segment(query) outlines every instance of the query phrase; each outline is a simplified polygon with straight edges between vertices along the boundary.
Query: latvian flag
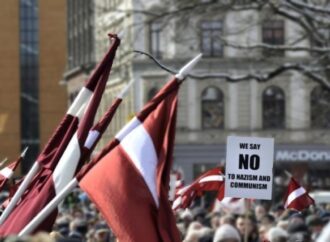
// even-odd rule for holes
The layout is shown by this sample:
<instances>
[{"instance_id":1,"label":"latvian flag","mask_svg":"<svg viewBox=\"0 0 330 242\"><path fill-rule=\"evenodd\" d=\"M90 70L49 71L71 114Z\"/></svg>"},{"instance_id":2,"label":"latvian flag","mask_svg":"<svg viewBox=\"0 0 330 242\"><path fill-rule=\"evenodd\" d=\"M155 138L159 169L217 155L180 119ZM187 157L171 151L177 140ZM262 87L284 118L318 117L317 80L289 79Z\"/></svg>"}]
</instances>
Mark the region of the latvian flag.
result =
<instances>
[{"instance_id":1,"label":"latvian flag","mask_svg":"<svg viewBox=\"0 0 330 242\"><path fill-rule=\"evenodd\" d=\"M207 191L215 191L219 192L219 190L223 187L224 181L224 177L220 169L220 168L217 167L206 172L196 179L192 184L182 188L178 190L175 201L173 202L172 209L175 210L181 208L185 209L186 208L190 206L192 202L196 197L200 197Z\"/></svg>"},{"instance_id":2,"label":"latvian flag","mask_svg":"<svg viewBox=\"0 0 330 242\"><path fill-rule=\"evenodd\" d=\"M86 151L85 142L88 138L89 132L93 124L95 114L105 88L115 55L117 49L120 43L119 38L115 35L109 35L112 42L111 46L101 62L88 80L67 112L61 123L44 149L37 159L41 166L40 170L31 183L21 200L5 221L0 227L0 236L5 236L13 234L18 234L61 190L72 178L82 165L84 161L83 156ZM57 210L54 210L52 214L38 227L36 231L51 231L53 225L57 215ZM117 107L119 105L113 104Z\"/></svg>"},{"instance_id":3,"label":"latvian flag","mask_svg":"<svg viewBox=\"0 0 330 242\"><path fill-rule=\"evenodd\" d=\"M22 153L19 158L7 166L1 169L0 172L0 192L3 189L7 181L13 176L16 169L21 162L24 158L27 150L27 147Z\"/></svg>"},{"instance_id":4,"label":"latvian flag","mask_svg":"<svg viewBox=\"0 0 330 242\"><path fill-rule=\"evenodd\" d=\"M111 150L80 180L80 187L87 192L117 236L119 241L129 242L142 241L165 242L177 242L181 241L174 217L168 199L170 173L172 162L173 148L175 136L177 103L177 95L179 87L179 83L176 78L163 87L152 100L148 102L141 112L134 118L116 135L115 140L110 143Z\"/></svg>"},{"instance_id":5,"label":"latvian flag","mask_svg":"<svg viewBox=\"0 0 330 242\"><path fill-rule=\"evenodd\" d=\"M290 208L296 210L301 211L307 208L311 205L315 204L315 201L310 197L305 189L301 186L299 184L292 176L291 178L288 187L288 189L285 198L285 203L284 207L286 208Z\"/></svg>"}]
</instances>

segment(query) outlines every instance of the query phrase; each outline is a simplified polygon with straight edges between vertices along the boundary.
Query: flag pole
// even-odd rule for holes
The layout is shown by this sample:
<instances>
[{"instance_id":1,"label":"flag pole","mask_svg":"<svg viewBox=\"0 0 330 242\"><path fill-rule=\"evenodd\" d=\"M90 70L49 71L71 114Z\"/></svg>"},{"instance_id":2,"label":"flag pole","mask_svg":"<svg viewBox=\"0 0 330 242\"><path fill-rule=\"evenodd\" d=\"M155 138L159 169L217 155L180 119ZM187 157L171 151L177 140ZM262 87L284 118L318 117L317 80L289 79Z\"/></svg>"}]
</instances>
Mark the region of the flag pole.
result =
<instances>
[{"instance_id":1,"label":"flag pole","mask_svg":"<svg viewBox=\"0 0 330 242\"><path fill-rule=\"evenodd\" d=\"M38 172L41 168L41 166L38 162L34 162L33 166L25 177L22 183L19 187L10 201L8 205L3 212L0 217L0 225L4 223L4 222L16 205L17 203L24 193L34 177ZM81 114L81 109L86 107L86 105L85 105L89 100L91 96L90 92L87 88L82 88L73 103L68 110L67 113L68 114L74 115ZM26 147L22 154L23 155L25 156L27 149Z\"/></svg>"},{"instance_id":2,"label":"flag pole","mask_svg":"<svg viewBox=\"0 0 330 242\"><path fill-rule=\"evenodd\" d=\"M29 224L24 227L22 231L17 235L19 236L23 236L31 234L37 227L40 223L42 223L45 219L58 205L65 198L78 184L78 180L75 178L73 178L60 192L56 197L49 202L45 208L35 217L33 218Z\"/></svg>"},{"instance_id":3,"label":"flag pole","mask_svg":"<svg viewBox=\"0 0 330 242\"><path fill-rule=\"evenodd\" d=\"M177 79L181 80L185 79L194 67L200 60L202 57L202 53L200 53L190 61L183 67L180 70L175 76Z\"/></svg>"},{"instance_id":4,"label":"flag pole","mask_svg":"<svg viewBox=\"0 0 330 242\"><path fill-rule=\"evenodd\" d=\"M0 163L0 169L8 160L7 156L6 158L3 159Z\"/></svg>"},{"instance_id":5,"label":"flag pole","mask_svg":"<svg viewBox=\"0 0 330 242\"><path fill-rule=\"evenodd\" d=\"M248 229L247 223L248 217L249 213L248 215L250 205L249 203L249 199L245 198L244 197L245 209L245 216L244 221L245 219L244 224L245 224L244 235L244 242L248 242L248 236L249 238Z\"/></svg>"},{"instance_id":6,"label":"flag pole","mask_svg":"<svg viewBox=\"0 0 330 242\"><path fill-rule=\"evenodd\" d=\"M6 208L2 214L0 218L0 224L2 224L8 216L12 210L15 206L17 202L21 197L24 192L32 179L34 176L38 171L40 167L40 166L36 161L23 181L16 192L11 201ZM27 146L23 151L20 156L24 159L29 147Z\"/></svg>"},{"instance_id":7,"label":"flag pole","mask_svg":"<svg viewBox=\"0 0 330 242\"><path fill-rule=\"evenodd\" d=\"M78 185L78 181L77 178L73 178L59 193L59 194L55 196L51 202L47 204L47 206L43 208L37 216L26 225L20 233L19 236L21 236L29 234L34 231L39 224L51 213L68 194ZM118 95L117 98L119 99L123 99L127 94L134 81L131 81L126 85Z\"/></svg>"},{"instance_id":8,"label":"flag pole","mask_svg":"<svg viewBox=\"0 0 330 242\"><path fill-rule=\"evenodd\" d=\"M78 178L73 178L61 191L61 192L52 199L48 204L29 224L25 226L19 234L19 236L24 236L29 234L35 230L35 229L58 205L78 184L80 182L76 179ZM200 54L183 67L175 77L179 80L183 80L188 74L191 70L201 58L203 54ZM122 97L126 94L129 89L125 87L123 91L118 97ZM128 85L132 85L131 81Z\"/></svg>"},{"instance_id":9,"label":"flag pole","mask_svg":"<svg viewBox=\"0 0 330 242\"><path fill-rule=\"evenodd\" d=\"M290 178L293 177L291 173L289 171L285 170L284 169L284 173Z\"/></svg>"},{"instance_id":10,"label":"flag pole","mask_svg":"<svg viewBox=\"0 0 330 242\"><path fill-rule=\"evenodd\" d=\"M2 214L0 218L0 225L2 224L9 215L16 205L18 201L21 197L30 183L34 176L36 175L40 168L40 164L37 162L35 162L32 167L29 171L22 183L17 190L14 195L10 202Z\"/></svg>"}]
</instances>

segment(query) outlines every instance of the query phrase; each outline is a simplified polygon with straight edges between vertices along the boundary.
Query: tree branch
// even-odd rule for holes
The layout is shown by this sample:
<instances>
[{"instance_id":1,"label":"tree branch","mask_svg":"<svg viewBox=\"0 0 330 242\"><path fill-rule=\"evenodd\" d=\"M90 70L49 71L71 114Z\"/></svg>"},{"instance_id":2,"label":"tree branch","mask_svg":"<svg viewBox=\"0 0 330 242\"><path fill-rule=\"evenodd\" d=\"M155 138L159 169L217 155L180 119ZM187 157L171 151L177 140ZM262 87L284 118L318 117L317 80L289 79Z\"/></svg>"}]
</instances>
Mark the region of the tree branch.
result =
<instances>
[{"instance_id":1,"label":"tree branch","mask_svg":"<svg viewBox=\"0 0 330 242\"><path fill-rule=\"evenodd\" d=\"M309 68L309 67L301 64L293 63L288 63L281 65L276 68L272 70L266 71L263 73L251 73L240 75L233 75L229 73L219 73L197 74L191 74L187 76L194 79L213 79L213 78L226 80L226 81L234 83L244 81L255 80L259 82L266 82L285 72L290 71L297 71L302 74L317 82L324 87L330 91L330 84L325 77L324 77L316 73L322 72L320 71L330 70L330 65L323 68L317 67L313 68ZM140 50L135 50L132 52L139 54L144 55L148 57L159 67L167 72L171 74L175 74L178 72L169 67L164 65L153 56L150 54Z\"/></svg>"},{"instance_id":2,"label":"tree branch","mask_svg":"<svg viewBox=\"0 0 330 242\"><path fill-rule=\"evenodd\" d=\"M321 54L330 52L330 48L314 47L296 46L280 45L276 45L262 44L264 43L253 45L240 45L233 43L232 43L225 39L224 38L220 38L224 45L232 47L238 49L245 49L249 50L254 49L265 49L283 51L292 51L297 52L304 51L321 53Z\"/></svg>"},{"instance_id":3,"label":"tree branch","mask_svg":"<svg viewBox=\"0 0 330 242\"><path fill-rule=\"evenodd\" d=\"M326 7L321 7L317 6L302 2L299 2L295 0L288 0L286 1L300 8L302 8L318 13L329 14L330 16L330 11L329 7L325 8Z\"/></svg>"},{"instance_id":4,"label":"tree branch","mask_svg":"<svg viewBox=\"0 0 330 242\"><path fill-rule=\"evenodd\" d=\"M270 7L274 10L273 11L279 15L291 20L299 25L308 33L313 33L313 37L319 42L323 42L322 36L319 36L319 34L316 29L312 26L311 26L302 18L301 17L299 13L295 15L294 16L293 11L288 11L282 7L282 9L271 2L269 2Z\"/></svg>"}]
</instances>

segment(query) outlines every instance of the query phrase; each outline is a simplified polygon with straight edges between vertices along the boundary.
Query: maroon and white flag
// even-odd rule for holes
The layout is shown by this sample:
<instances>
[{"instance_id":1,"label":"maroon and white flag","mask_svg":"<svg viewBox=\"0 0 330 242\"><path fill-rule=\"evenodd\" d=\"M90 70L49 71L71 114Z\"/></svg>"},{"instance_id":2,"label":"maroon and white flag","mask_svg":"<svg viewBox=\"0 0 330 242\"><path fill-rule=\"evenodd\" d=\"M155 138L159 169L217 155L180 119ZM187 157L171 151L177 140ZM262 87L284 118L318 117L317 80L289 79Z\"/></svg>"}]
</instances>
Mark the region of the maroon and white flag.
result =
<instances>
[{"instance_id":1,"label":"maroon and white flag","mask_svg":"<svg viewBox=\"0 0 330 242\"><path fill-rule=\"evenodd\" d=\"M80 171L40 214L33 219L33 221L20 232L20 235L25 235L31 233L36 227L73 188L81 181L81 185L88 190L93 192L95 186L104 190L94 193L99 199L94 200L97 204L108 221L112 214L125 213L129 207L131 213L129 213L128 219L140 219L141 216L135 216L140 214L146 223L142 227L144 231L139 231L141 225L126 220L127 217L115 216L120 221L114 221L114 227L117 232L123 232L121 241L139 241L146 238L156 241L180 241L179 234L175 225L175 221L167 200L169 177L171 162L165 162L171 159L171 155L173 151L175 124L176 102L174 106L170 94L177 91L179 85L176 81L181 82L194 65L200 60L201 56L200 54L179 71L181 72L176 75L176 79L160 91L146 106L140 114L127 125L92 161L84 166ZM115 161L114 166L115 173L112 177L115 182L110 182L108 171L101 168L107 168L108 163L113 164L112 160L107 162L107 156L115 153L119 145L126 147L125 151L130 151L127 157L113 156L117 159L133 159L137 166L132 170L130 165L123 162ZM120 200L126 204L131 194L134 201L137 198L147 203L137 209L120 204ZM142 188L141 193L136 194L136 190L124 192L119 191L120 195L116 189L114 183L131 190L130 184ZM110 205L108 196L113 196L109 193L108 188L115 189L117 193L114 203ZM160 196L159 201L155 195L155 187ZM140 158L145 150L146 160ZM161 208L155 213L154 205ZM109 206L119 208L114 210L112 209L108 210ZM126 137L132 137L136 142L131 143L130 138ZM93 186L85 180L91 179ZM159 160L155 160L155 155L158 155ZM153 165L150 167L145 161ZM156 182L152 177L157 177ZM161 112L166 110L171 112ZM152 121L157 121L153 125ZM124 174L124 179L120 176ZM125 166L120 167L121 163ZM125 173L129 172L132 176ZM149 233L144 234L145 230ZM154 173L157 169L157 175ZM130 203L135 207L137 205ZM161 126L166 123L165 127ZM113 187L109 187L110 183Z\"/></svg>"},{"instance_id":2,"label":"maroon and white flag","mask_svg":"<svg viewBox=\"0 0 330 242\"><path fill-rule=\"evenodd\" d=\"M299 211L301 211L307 208L311 205L315 204L315 201L309 195L305 189L292 177L291 178L288 187L288 189L285 198L285 203L284 207L287 208L293 209Z\"/></svg>"},{"instance_id":3,"label":"maroon and white flag","mask_svg":"<svg viewBox=\"0 0 330 242\"><path fill-rule=\"evenodd\" d=\"M172 210L176 210L180 208L184 209L190 206L193 200L197 198L202 196L206 191L218 191L222 188L223 189L224 180L224 176L219 168L217 167L206 172L201 175L190 185L184 187L178 190L176 194L176 198L172 206Z\"/></svg>"},{"instance_id":4,"label":"maroon and white flag","mask_svg":"<svg viewBox=\"0 0 330 242\"><path fill-rule=\"evenodd\" d=\"M243 214L245 213L247 209L245 203L244 198L240 198L224 197L220 198L218 197L215 201L212 211L215 212L222 212L232 214ZM224 186L223 186L221 190L224 190Z\"/></svg>"},{"instance_id":5,"label":"maroon and white flag","mask_svg":"<svg viewBox=\"0 0 330 242\"><path fill-rule=\"evenodd\" d=\"M169 199L170 201L174 201L176 199L176 195L178 191L184 187L184 183L183 172L180 168L180 170L175 170L171 171L170 180L170 184Z\"/></svg>"},{"instance_id":6,"label":"maroon and white flag","mask_svg":"<svg viewBox=\"0 0 330 242\"><path fill-rule=\"evenodd\" d=\"M112 149L80 180L80 187L86 192L96 205L120 241L150 241L177 242L181 241L179 233L176 227L175 219L168 200L170 170L173 160L173 150L176 121L177 99L179 81L175 79L170 82L150 101L146 105L143 110L124 127L116 136L115 140L111 143Z\"/></svg>"},{"instance_id":7,"label":"maroon and white flag","mask_svg":"<svg viewBox=\"0 0 330 242\"><path fill-rule=\"evenodd\" d=\"M74 108L70 108L64 120L71 117L72 120L67 128L60 127L50 142L45 149L49 151L45 157L42 153L37 160L42 164L42 168L32 181L27 191L8 218L0 227L0 235L16 234L21 231L36 214L41 211L44 206L70 181L78 169L88 156L91 149L84 146L85 142L88 138L89 131L92 127L97 108L100 102L109 75L116 51L120 43L120 41L117 36L111 35L113 42L108 52L73 104ZM57 215L57 211L55 209L52 214L36 229L50 231ZM113 105L115 111L121 101L117 100ZM84 112L86 103L90 98L90 102L84 115ZM76 108L75 102L81 102L80 109ZM83 117L79 124L79 116ZM71 114L77 114L77 117Z\"/></svg>"},{"instance_id":8,"label":"maroon and white flag","mask_svg":"<svg viewBox=\"0 0 330 242\"><path fill-rule=\"evenodd\" d=\"M13 176L16 169L24 158L27 151L27 147L16 160L0 170L0 192L3 189L7 181Z\"/></svg>"}]
</instances>

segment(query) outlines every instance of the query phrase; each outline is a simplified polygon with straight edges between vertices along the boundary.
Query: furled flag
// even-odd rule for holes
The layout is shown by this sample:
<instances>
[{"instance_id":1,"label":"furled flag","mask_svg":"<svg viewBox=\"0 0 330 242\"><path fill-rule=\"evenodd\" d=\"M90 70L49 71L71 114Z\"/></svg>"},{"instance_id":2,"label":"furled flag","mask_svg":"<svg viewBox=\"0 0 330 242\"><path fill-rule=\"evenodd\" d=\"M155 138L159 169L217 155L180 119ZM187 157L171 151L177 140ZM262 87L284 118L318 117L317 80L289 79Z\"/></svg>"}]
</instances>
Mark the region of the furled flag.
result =
<instances>
[{"instance_id":1,"label":"furled flag","mask_svg":"<svg viewBox=\"0 0 330 242\"><path fill-rule=\"evenodd\" d=\"M219 167L210 170L204 173L197 178L192 184L182 188L178 190L175 201L173 202L172 209L175 210L180 208L184 209L190 206L192 202L195 198L200 197L207 191L215 191L219 192L224 183L224 176L221 171Z\"/></svg>"},{"instance_id":2,"label":"furled flag","mask_svg":"<svg viewBox=\"0 0 330 242\"><path fill-rule=\"evenodd\" d=\"M84 113L84 109L94 92L105 70L112 62L116 50L118 46L118 41L114 41L111 47L95 70L87 81L84 87L82 88L55 131L42 151L39 155L36 161L22 182L13 196L10 202L0 217L0 225L3 223L19 201L29 185L31 184L32 180L39 179L45 179L40 174L48 170L48 171L52 171L56 165L77 129L78 128L79 118ZM109 34L110 38L115 39L114 35Z\"/></svg>"},{"instance_id":3,"label":"furled flag","mask_svg":"<svg viewBox=\"0 0 330 242\"><path fill-rule=\"evenodd\" d=\"M0 172L0 191L2 191L7 181L13 176L16 169L21 162L24 158L28 148L25 148L23 152L21 154L19 158L18 158L13 162L7 166L1 169Z\"/></svg>"},{"instance_id":4,"label":"furled flag","mask_svg":"<svg viewBox=\"0 0 330 242\"><path fill-rule=\"evenodd\" d=\"M55 154L45 163L43 163L43 169L38 173L21 201L0 228L0 235L16 234L21 231L36 214L41 211L44 206L70 181L76 172L91 152L91 147L84 147L85 142L88 138L89 131L93 125L93 121L105 87L116 51L121 41L115 36L111 35L113 42L109 51L103 61L106 63L98 81L96 83L92 97L82 121L75 124L78 129L71 130L69 140L65 134L63 141L56 147ZM50 231L57 215L57 211L55 209L52 214L37 228L37 231L42 230ZM116 101L111 110L115 111L121 101ZM98 68L93 74L98 72ZM87 86L91 83L88 81ZM74 133L75 130L78 132Z\"/></svg>"},{"instance_id":5,"label":"furled flag","mask_svg":"<svg viewBox=\"0 0 330 242\"><path fill-rule=\"evenodd\" d=\"M290 208L296 210L301 211L307 208L311 205L315 204L315 201L309 195L305 189L292 177L291 178L288 187L288 189L285 198L285 203L284 207L286 208Z\"/></svg>"}]
</instances>

